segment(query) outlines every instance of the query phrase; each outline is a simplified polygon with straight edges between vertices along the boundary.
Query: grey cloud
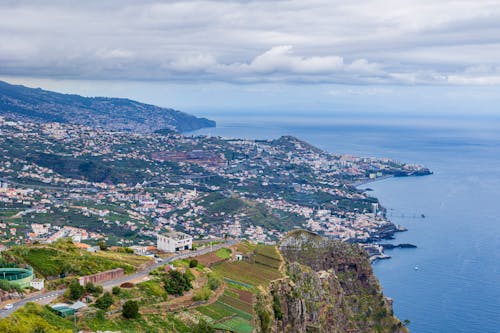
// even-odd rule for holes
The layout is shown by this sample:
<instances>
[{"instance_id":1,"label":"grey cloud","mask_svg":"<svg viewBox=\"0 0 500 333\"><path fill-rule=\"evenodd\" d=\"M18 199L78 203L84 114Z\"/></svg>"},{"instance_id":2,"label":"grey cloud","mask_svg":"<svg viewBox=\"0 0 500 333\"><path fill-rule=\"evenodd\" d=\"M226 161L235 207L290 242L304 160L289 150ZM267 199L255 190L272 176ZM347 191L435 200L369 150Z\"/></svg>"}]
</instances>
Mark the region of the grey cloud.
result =
<instances>
[{"instance_id":1,"label":"grey cloud","mask_svg":"<svg viewBox=\"0 0 500 333\"><path fill-rule=\"evenodd\" d=\"M365 84L497 84L498 71L471 72L470 68L498 68L500 64L500 4L498 0L468 1L433 1L369 0L353 2L325 0L293 1L138 1L127 0L95 1L74 1L50 0L39 2L21 0L0 2L0 75L17 75L79 79L120 79L137 80L255 82L287 82Z\"/></svg>"}]
</instances>

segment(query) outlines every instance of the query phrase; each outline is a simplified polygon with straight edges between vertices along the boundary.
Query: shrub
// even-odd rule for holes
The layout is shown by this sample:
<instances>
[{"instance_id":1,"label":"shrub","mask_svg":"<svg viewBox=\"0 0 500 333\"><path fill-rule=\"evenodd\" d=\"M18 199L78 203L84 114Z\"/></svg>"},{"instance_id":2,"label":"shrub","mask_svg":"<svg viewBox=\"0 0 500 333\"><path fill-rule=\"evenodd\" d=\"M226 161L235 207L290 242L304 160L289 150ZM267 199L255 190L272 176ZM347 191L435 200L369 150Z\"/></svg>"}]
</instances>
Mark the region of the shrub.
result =
<instances>
[{"instance_id":1,"label":"shrub","mask_svg":"<svg viewBox=\"0 0 500 333\"><path fill-rule=\"evenodd\" d=\"M194 268L198 266L198 260L194 259L192 259L191 261L190 259L189 266L190 268Z\"/></svg>"},{"instance_id":2,"label":"shrub","mask_svg":"<svg viewBox=\"0 0 500 333\"><path fill-rule=\"evenodd\" d=\"M112 289L112 294L115 295L119 295L121 291L121 288L118 286L114 286Z\"/></svg>"},{"instance_id":3,"label":"shrub","mask_svg":"<svg viewBox=\"0 0 500 333\"><path fill-rule=\"evenodd\" d=\"M221 285L222 281L222 280L220 277L213 273L209 273L208 276L208 280L207 284L210 289L215 291Z\"/></svg>"},{"instance_id":4,"label":"shrub","mask_svg":"<svg viewBox=\"0 0 500 333\"><path fill-rule=\"evenodd\" d=\"M129 300L123 304L122 314L124 318L131 319L138 318L139 316L139 305L137 301L131 300Z\"/></svg>"},{"instance_id":5,"label":"shrub","mask_svg":"<svg viewBox=\"0 0 500 333\"><path fill-rule=\"evenodd\" d=\"M89 282L85 284L85 291L90 294L91 294L95 297L99 297L98 296L103 293L103 287L99 285L97 285L97 286L90 282Z\"/></svg>"},{"instance_id":6,"label":"shrub","mask_svg":"<svg viewBox=\"0 0 500 333\"><path fill-rule=\"evenodd\" d=\"M263 309L259 309L257 312L258 318L259 318L260 326L262 332L266 332L270 331L271 318L270 317L269 313Z\"/></svg>"},{"instance_id":7,"label":"shrub","mask_svg":"<svg viewBox=\"0 0 500 333\"><path fill-rule=\"evenodd\" d=\"M196 301L204 301L208 300L212 293L212 292L208 286L204 286L204 287L194 293L193 300Z\"/></svg>"},{"instance_id":8,"label":"shrub","mask_svg":"<svg viewBox=\"0 0 500 333\"><path fill-rule=\"evenodd\" d=\"M109 308L113 303L114 302L111 293L107 292L105 293L104 293L102 297L98 298L95 303L95 306L99 308L100 309L105 310L109 309Z\"/></svg>"},{"instance_id":9,"label":"shrub","mask_svg":"<svg viewBox=\"0 0 500 333\"><path fill-rule=\"evenodd\" d=\"M202 320L204 319L200 320L198 324L193 327L193 333L215 333L215 329L211 326L204 320Z\"/></svg>"},{"instance_id":10,"label":"shrub","mask_svg":"<svg viewBox=\"0 0 500 333\"><path fill-rule=\"evenodd\" d=\"M75 279L70 282L68 286L68 290L66 292L66 296L71 300L76 300L80 299L83 295L85 291L84 287L79 284L78 280Z\"/></svg>"},{"instance_id":11,"label":"shrub","mask_svg":"<svg viewBox=\"0 0 500 333\"><path fill-rule=\"evenodd\" d=\"M283 313L282 313L280 301L277 295L273 295L273 307L274 315L277 320L282 320L283 318Z\"/></svg>"}]
</instances>

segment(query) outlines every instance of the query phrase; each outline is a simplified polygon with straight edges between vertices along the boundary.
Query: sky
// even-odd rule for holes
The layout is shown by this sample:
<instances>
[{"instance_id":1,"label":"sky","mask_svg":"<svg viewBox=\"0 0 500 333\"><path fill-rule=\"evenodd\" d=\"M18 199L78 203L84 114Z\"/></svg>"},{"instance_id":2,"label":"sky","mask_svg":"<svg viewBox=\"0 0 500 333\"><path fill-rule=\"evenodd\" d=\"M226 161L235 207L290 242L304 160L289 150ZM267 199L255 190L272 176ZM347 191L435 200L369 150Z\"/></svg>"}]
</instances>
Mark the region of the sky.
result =
<instances>
[{"instance_id":1,"label":"sky","mask_svg":"<svg viewBox=\"0 0 500 333\"><path fill-rule=\"evenodd\" d=\"M375 0L347 1L325 0L189 1L109 0L105 1L47 0L42 1L2 0L0 4L0 79L19 84L90 96L102 95L134 98L146 102L196 112L264 112L271 110L302 112L361 112L370 111L402 113L497 113L500 97L500 0L451 1L447 0Z\"/></svg>"}]
</instances>

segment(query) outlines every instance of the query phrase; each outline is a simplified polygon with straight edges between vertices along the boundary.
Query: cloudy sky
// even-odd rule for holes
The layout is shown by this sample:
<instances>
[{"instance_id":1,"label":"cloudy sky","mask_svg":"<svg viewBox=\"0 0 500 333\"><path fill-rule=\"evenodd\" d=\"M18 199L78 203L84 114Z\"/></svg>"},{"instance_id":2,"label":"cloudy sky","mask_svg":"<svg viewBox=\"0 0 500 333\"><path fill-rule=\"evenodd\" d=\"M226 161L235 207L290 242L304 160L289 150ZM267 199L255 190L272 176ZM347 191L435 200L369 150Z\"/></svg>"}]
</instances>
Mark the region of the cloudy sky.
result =
<instances>
[{"instance_id":1,"label":"cloudy sky","mask_svg":"<svg viewBox=\"0 0 500 333\"><path fill-rule=\"evenodd\" d=\"M2 0L0 4L0 78L11 82L88 95L109 95L135 98L148 102L191 110L276 109L287 107L297 110L365 109L369 106L379 109L404 110L452 108L465 110L471 107L493 113L500 86L500 0L451 1L447 0L377 0L355 1L319 0L207 1L148 1L116 0L104 1L48 0L44 1Z\"/></svg>"}]
</instances>

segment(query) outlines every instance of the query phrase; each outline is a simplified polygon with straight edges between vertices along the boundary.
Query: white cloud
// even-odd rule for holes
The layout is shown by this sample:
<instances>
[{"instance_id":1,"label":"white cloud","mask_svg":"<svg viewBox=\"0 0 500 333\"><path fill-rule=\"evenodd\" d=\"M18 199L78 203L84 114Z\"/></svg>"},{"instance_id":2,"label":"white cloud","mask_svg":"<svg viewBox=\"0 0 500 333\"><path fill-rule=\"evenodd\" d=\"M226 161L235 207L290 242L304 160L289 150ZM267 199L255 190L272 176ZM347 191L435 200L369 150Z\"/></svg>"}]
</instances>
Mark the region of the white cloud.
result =
<instances>
[{"instance_id":1,"label":"white cloud","mask_svg":"<svg viewBox=\"0 0 500 333\"><path fill-rule=\"evenodd\" d=\"M203 71L207 70L216 64L216 58L209 54L198 54L196 55L190 55L172 61L164 65L165 68L170 69L181 72L192 72Z\"/></svg>"},{"instance_id":2,"label":"white cloud","mask_svg":"<svg viewBox=\"0 0 500 333\"><path fill-rule=\"evenodd\" d=\"M494 84L498 75L487 72L473 73L469 69L479 66L500 67L500 6L498 0L440 0L363 0L354 2L339 0L194 1L112 0L103 2L95 0L79 1L48 0L43 2L20 0L0 2L0 75L28 75L52 78L210 81L241 82L324 82L357 84Z\"/></svg>"}]
</instances>

